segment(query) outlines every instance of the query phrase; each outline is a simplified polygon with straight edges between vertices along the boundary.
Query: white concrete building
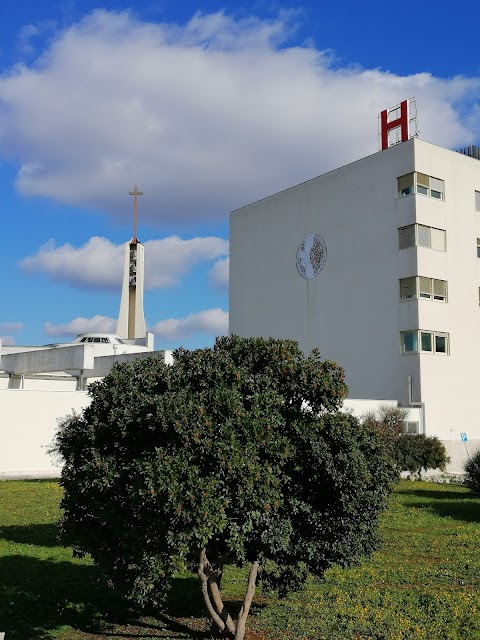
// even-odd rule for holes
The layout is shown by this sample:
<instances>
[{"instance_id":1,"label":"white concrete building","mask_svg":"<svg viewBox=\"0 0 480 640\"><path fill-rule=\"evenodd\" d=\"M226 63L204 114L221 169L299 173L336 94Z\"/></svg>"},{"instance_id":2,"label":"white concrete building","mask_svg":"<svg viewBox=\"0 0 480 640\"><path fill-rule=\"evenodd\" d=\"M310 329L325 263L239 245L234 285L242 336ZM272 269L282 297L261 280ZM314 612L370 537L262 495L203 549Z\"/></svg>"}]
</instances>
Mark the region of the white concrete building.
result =
<instances>
[{"instance_id":1,"label":"white concrete building","mask_svg":"<svg viewBox=\"0 0 480 640\"><path fill-rule=\"evenodd\" d=\"M454 455L480 445L480 429L477 416L480 391L480 160L414 138L233 212L230 229L230 332L243 336L269 336L297 339L304 352L318 346L323 357L335 360L345 368L350 399L397 400L400 406L419 408L418 431L440 437ZM462 440L462 434L467 434L468 446Z\"/></svg>"}]
</instances>

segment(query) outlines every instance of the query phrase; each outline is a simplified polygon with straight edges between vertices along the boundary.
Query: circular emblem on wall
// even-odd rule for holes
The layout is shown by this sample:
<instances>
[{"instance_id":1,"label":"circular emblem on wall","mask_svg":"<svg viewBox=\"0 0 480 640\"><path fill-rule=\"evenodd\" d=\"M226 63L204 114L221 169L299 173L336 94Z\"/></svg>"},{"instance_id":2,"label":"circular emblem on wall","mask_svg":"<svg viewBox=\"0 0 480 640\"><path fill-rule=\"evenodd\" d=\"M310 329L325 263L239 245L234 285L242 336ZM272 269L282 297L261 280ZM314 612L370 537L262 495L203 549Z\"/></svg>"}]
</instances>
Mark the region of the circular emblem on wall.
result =
<instances>
[{"instance_id":1,"label":"circular emblem on wall","mask_svg":"<svg viewBox=\"0 0 480 640\"><path fill-rule=\"evenodd\" d=\"M300 275L307 279L312 279L318 275L325 265L327 254L327 248L324 240L319 234L311 234L304 239L297 250L296 259L297 269Z\"/></svg>"}]
</instances>

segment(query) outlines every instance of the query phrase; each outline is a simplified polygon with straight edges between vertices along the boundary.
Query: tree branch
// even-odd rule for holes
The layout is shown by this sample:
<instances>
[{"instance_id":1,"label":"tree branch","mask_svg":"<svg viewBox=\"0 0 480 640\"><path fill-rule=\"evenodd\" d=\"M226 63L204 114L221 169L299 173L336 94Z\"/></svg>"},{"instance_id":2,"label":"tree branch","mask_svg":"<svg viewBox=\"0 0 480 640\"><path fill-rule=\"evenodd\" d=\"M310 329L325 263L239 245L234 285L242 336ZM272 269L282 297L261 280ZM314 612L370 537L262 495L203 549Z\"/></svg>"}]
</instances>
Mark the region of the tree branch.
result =
<instances>
[{"instance_id":1,"label":"tree branch","mask_svg":"<svg viewBox=\"0 0 480 640\"><path fill-rule=\"evenodd\" d=\"M225 624L229 632L233 635L235 634L235 625L230 615L226 609L223 603L218 582L218 575L207 566L206 565L205 572L208 576L208 585L213 601L216 610L222 620ZM219 565L220 576L222 572L222 568Z\"/></svg>"},{"instance_id":2,"label":"tree branch","mask_svg":"<svg viewBox=\"0 0 480 640\"><path fill-rule=\"evenodd\" d=\"M251 565L246 592L245 594L244 601L237 620L235 640L244 640L246 624L246 621L253 598L255 593L256 581L260 562L257 558Z\"/></svg>"},{"instance_id":3,"label":"tree branch","mask_svg":"<svg viewBox=\"0 0 480 640\"><path fill-rule=\"evenodd\" d=\"M209 596L208 581L207 575L205 571L208 565L208 561L206 557L206 549L203 547L200 551L198 569L198 574L201 584L201 589L205 604L211 618L218 627L220 631L224 631L226 625L213 606Z\"/></svg>"}]
</instances>

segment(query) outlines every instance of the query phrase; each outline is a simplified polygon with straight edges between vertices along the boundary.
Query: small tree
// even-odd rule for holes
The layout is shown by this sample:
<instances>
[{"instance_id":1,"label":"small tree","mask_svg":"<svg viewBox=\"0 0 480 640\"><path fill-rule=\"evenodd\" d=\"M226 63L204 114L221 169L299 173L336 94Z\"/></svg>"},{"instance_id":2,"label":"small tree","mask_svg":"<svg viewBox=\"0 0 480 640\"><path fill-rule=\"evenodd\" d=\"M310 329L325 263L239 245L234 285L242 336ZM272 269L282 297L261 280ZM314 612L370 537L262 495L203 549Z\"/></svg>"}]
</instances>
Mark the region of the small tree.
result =
<instances>
[{"instance_id":1,"label":"small tree","mask_svg":"<svg viewBox=\"0 0 480 640\"><path fill-rule=\"evenodd\" d=\"M423 434L411 435L404 435L400 437L396 446L396 460L400 471L408 471L413 474L417 474L419 479L421 478L421 472L430 469L439 469L444 471L450 459L447 454L444 444L435 436L427 436Z\"/></svg>"},{"instance_id":2,"label":"small tree","mask_svg":"<svg viewBox=\"0 0 480 640\"><path fill-rule=\"evenodd\" d=\"M464 466L464 470L466 475L466 483L472 490L476 491L480 491L480 449L477 449L473 454L466 462Z\"/></svg>"},{"instance_id":3,"label":"small tree","mask_svg":"<svg viewBox=\"0 0 480 640\"><path fill-rule=\"evenodd\" d=\"M382 404L376 410L372 410L366 413L362 417L362 422L378 432L382 438L387 448L390 455L395 456L395 448L399 438L403 431L405 422L409 413L408 409Z\"/></svg>"},{"instance_id":4,"label":"small tree","mask_svg":"<svg viewBox=\"0 0 480 640\"><path fill-rule=\"evenodd\" d=\"M302 586L309 571L320 577L333 562L347 567L377 547L376 518L385 505L393 472L378 434L339 410L346 392L343 370L331 361L321 361L317 351L304 358L296 342L271 339L242 339L234 336L217 340L213 349L176 350L172 367L154 358L115 366L108 377L90 387L92 402L82 415L66 418L58 433L57 446L65 461L61 479L64 488L62 528L66 540L74 544L76 553L90 553L114 587L139 604L159 602L176 571L190 568L198 573L204 602L215 627L229 637L242 640L258 576L265 584L284 593ZM249 566L248 586L236 624L222 605L221 581L225 563Z\"/></svg>"}]
</instances>

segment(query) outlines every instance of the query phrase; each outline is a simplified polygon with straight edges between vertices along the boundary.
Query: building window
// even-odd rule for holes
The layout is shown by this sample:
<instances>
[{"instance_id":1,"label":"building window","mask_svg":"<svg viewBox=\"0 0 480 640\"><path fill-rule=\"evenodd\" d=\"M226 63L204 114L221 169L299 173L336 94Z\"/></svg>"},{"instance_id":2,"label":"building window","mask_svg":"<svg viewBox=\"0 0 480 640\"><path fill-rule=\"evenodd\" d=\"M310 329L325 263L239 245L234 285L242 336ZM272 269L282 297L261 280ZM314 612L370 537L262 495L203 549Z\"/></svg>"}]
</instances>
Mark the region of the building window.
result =
<instances>
[{"instance_id":1,"label":"building window","mask_svg":"<svg viewBox=\"0 0 480 640\"><path fill-rule=\"evenodd\" d=\"M432 279L424 277L419 277L419 297L423 299L432 299L433 295L433 290Z\"/></svg>"},{"instance_id":2,"label":"building window","mask_svg":"<svg viewBox=\"0 0 480 640\"><path fill-rule=\"evenodd\" d=\"M435 353L447 354L447 350L448 346L447 341L447 334L440 334L437 333L433 334L435 338Z\"/></svg>"},{"instance_id":3,"label":"building window","mask_svg":"<svg viewBox=\"0 0 480 640\"><path fill-rule=\"evenodd\" d=\"M421 340L420 344L421 348L421 351L426 352L432 352L433 350L433 335L429 332L425 332L421 331L420 334Z\"/></svg>"},{"instance_id":4,"label":"building window","mask_svg":"<svg viewBox=\"0 0 480 640\"><path fill-rule=\"evenodd\" d=\"M446 302L447 300L447 281L436 279L432 279L433 287L433 299L437 301Z\"/></svg>"},{"instance_id":5,"label":"building window","mask_svg":"<svg viewBox=\"0 0 480 640\"><path fill-rule=\"evenodd\" d=\"M413 173L399 177L397 180L398 186L398 193L399 197L407 196L414 193L414 184L415 182Z\"/></svg>"},{"instance_id":6,"label":"building window","mask_svg":"<svg viewBox=\"0 0 480 640\"><path fill-rule=\"evenodd\" d=\"M440 179L434 177L430 177L430 196L437 199L442 200L444 199L444 181Z\"/></svg>"},{"instance_id":7,"label":"building window","mask_svg":"<svg viewBox=\"0 0 480 640\"><path fill-rule=\"evenodd\" d=\"M480 258L480 240L478 237L477 240L477 257Z\"/></svg>"},{"instance_id":8,"label":"building window","mask_svg":"<svg viewBox=\"0 0 480 640\"><path fill-rule=\"evenodd\" d=\"M417 298L447 302L447 281L420 276L414 276L412 277L400 279L400 300L418 299Z\"/></svg>"},{"instance_id":9,"label":"building window","mask_svg":"<svg viewBox=\"0 0 480 640\"><path fill-rule=\"evenodd\" d=\"M406 300L413 299L417 298L417 278L415 277L406 278L400 279L400 300Z\"/></svg>"},{"instance_id":10,"label":"building window","mask_svg":"<svg viewBox=\"0 0 480 640\"><path fill-rule=\"evenodd\" d=\"M448 355L449 345L449 338L448 333L418 330L401 331L401 349L402 353L427 353Z\"/></svg>"},{"instance_id":11,"label":"building window","mask_svg":"<svg viewBox=\"0 0 480 640\"><path fill-rule=\"evenodd\" d=\"M419 433L419 424L418 422L410 421L405 421L402 426L400 431L404 434L414 435Z\"/></svg>"},{"instance_id":12,"label":"building window","mask_svg":"<svg viewBox=\"0 0 480 640\"><path fill-rule=\"evenodd\" d=\"M402 339L402 353L411 353L418 352L418 331L405 331L401 333Z\"/></svg>"},{"instance_id":13,"label":"building window","mask_svg":"<svg viewBox=\"0 0 480 640\"><path fill-rule=\"evenodd\" d=\"M476 211L480 211L480 191L475 191L475 207Z\"/></svg>"},{"instance_id":14,"label":"building window","mask_svg":"<svg viewBox=\"0 0 480 640\"><path fill-rule=\"evenodd\" d=\"M415 230L416 225L408 225L410 226L403 227L398 229L399 235L399 249L403 249L415 246L416 244L416 228Z\"/></svg>"},{"instance_id":15,"label":"building window","mask_svg":"<svg viewBox=\"0 0 480 640\"><path fill-rule=\"evenodd\" d=\"M445 186L443 180L418 172L414 172L400 177L397 179L398 191L398 196L403 197L415 193L431 197L440 200L444 200Z\"/></svg>"},{"instance_id":16,"label":"building window","mask_svg":"<svg viewBox=\"0 0 480 640\"><path fill-rule=\"evenodd\" d=\"M415 246L419 246L433 249L439 251L446 251L446 230L439 229L419 224L413 224L398 229L399 235L399 249L403 249ZM480 238L477 242L480 243Z\"/></svg>"}]
</instances>

